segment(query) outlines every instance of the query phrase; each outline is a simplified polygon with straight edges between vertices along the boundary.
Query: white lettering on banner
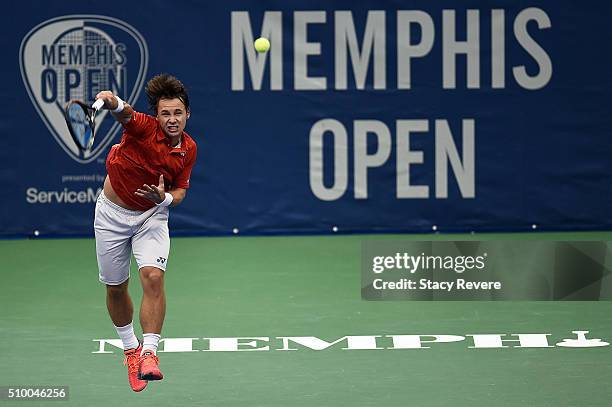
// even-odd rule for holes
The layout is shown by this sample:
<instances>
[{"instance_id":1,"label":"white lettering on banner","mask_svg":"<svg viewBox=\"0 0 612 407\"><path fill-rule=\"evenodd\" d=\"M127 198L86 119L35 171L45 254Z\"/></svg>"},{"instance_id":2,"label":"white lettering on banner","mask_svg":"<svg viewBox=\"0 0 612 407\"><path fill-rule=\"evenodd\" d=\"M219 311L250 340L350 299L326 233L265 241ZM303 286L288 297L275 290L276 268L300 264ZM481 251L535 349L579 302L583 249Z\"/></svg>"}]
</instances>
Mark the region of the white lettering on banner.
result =
<instances>
[{"instance_id":1,"label":"white lettering on banner","mask_svg":"<svg viewBox=\"0 0 612 407\"><path fill-rule=\"evenodd\" d=\"M505 86L505 13L503 9L491 10L491 74L491 86L495 89L503 89Z\"/></svg>"},{"instance_id":2,"label":"white lettering on banner","mask_svg":"<svg viewBox=\"0 0 612 407\"><path fill-rule=\"evenodd\" d=\"M533 58L539 66L539 73L532 77L528 75L524 65L512 68L514 75L519 85L526 89L535 90L540 89L547 85L551 79L553 70L551 60L546 52L529 34L527 30L527 24L533 20L537 22L538 28L551 28L551 23L550 18L543 10L536 8L529 8L520 12L515 20L514 27L514 32L517 39L520 44Z\"/></svg>"},{"instance_id":3,"label":"white lettering on banner","mask_svg":"<svg viewBox=\"0 0 612 407\"><path fill-rule=\"evenodd\" d=\"M323 90L327 89L327 79L324 77L308 77L308 57L312 55L315 56L321 54L321 44L316 42L309 42L307 36L309 24L321 24L326 22L326 13L323 11L296 11L294 14L294 90Z\"/></svg>"},{"instance_id":4,"label":"white lettering on banner","mask_svg":"<svg viewBox=\"0 0 612 407\"><path fill-rule=\"evenodd\" d=\"M397 60L398 65L397 70L397 85L398 89L411 89L411 65L412 58L421 58L427 55L431 51L434 41L434 24L432 18L425 12L416 10L410 11L401 10L397 12ZM420 29L421 37L419 43L413 43L411 37L412 32L411 27L412 24L418 24Z\"/></svg>"},{"instance_id":5,"label":"white lettering on banner","mask_svg":"<svg viewBox=\"0 0 612 407\"><path fill-rule=\"evenodd\" d=\"M355 198L360 199L365 199L368 195L368 172L369 168L380 167L387 161L390 155L392 142L390 132L388 128L383 122L375 120L358 120L354 122L354 177L355 181L354 192ZM377 151L373 154L368 154L367 150L368 144L368 135L372 135L376 136Z\"/></svg>"},{"instance_id":6,"label":"white lettering on banner","mask_svg":"<svg viewBox=\"0 0 612 407\"><path fill-rule=\"evenodd\" d=\"M332 349L353 350L389 350L412 349L431 349L433 343L437 349L445 344L464 342L467 337L471 337L473 346L466 342L467 349L549 348L583 348L606 347L611 344L598 338L587 338L588 331L572 331L577 337L563 339L554 346L549 344L548 337L553 334L546 333L512 334L516 339L504 339L508 334L475 334L453 335L446 334L376 335L346 335L332 341L328 341L315 336L243 337L227 337L201 338L205 343L201 344L198 349L194 349L193 344L198 342L199 338L165 338L160 341L160 353L191 352L197 351L210 352L269 351L273 350L284 351L310 350L321 351ZM121 339L92 339L97 343L97 350L91 353L98 354L109 354L114 352L108 349L123 351ZM505 346L510 342L517 343L517 346ZM342 347L334 346L342 343Z\"/></svg>"},{"instance_id":7,"label":"white lettering on banner","mask_svg":"<svg viewBox=\"0 0 612 407\"><path fill-rule=\"evenodd\" d=\"M475 120L462 120L462 142L463 146L462 151L462 157L460 158L447 121L445 120L435 120L435 143L436 147L435 151L436 157L435 161L436 167L436 198L448 198L448 163L450 162L454 175L463 198L475 198Z\"/></svg>"},{"instance_id":8,"label":"white lettering on banner","mask_svg":"<svg viewBox=\"0 0 612 407\"><path fill-rule=\"evenodd\" d=\"M413 65L428 57L436 44L435 31L441 33L438 47L441 53L442 73L439 85L441 89L482 89L482 69L491 69L490 84L485 84L492 89L503 89L508 85L505 77L506 63L506 49L515 45L510 39L506 40L505 29L507 22L513 26L514 40L536 64L538 70L535 75L528 74L524 62L511 68L516 84L527 90L537 90L547 85L552 77L553 64L547 52L534 38L538 33L536 29L527 30L530 22L535 21L540 31L550 28L552 24L549 15L541 8L529 7L518 11L514 18L503 9L480 10L474 9L463 10L445 9L434 15L421 10L396 10L394 24L388 25L387 21L391 14L380 10L366 10L366 19L359 18L357 28L352 11L333 10L334 37L326 39L334 44L314 41L312 32L321 31L321 26L328 23L328 10L293 11L293 86L295 90L326 90L330 87L327 76L308 76L309 68L313 63L332 71L334 88L338 90L366 89L368 81L374 89L388 89L386 71L390 60L397 64L396 89L412 89L419 81L413 74ZM270 52L258 54L254 49L250 11L232 11L231 18L232 91L245 91L245 71L244 57L246 53L252 89L256 91L262 90L263 78L267 60L270 59L270 90L284 89L282 43L283 15L281 11L264 11L260 34L270 39L271 47ZM397 52L387 59L387 39L394 36L387 31L388 27L396 27ZM457 80L457 75L464 71L457 62L458 58L465 58L466 79ZM490 19L491 31L481 32L482 20L486 18ZM349 58L354 78L354 86L348 74ZM311 57L331 55L333 51L333 61ZM490 54L490 66L481 62ZM421 35L414 35L416 27ZM457 31L457 26L466 28ZM456 24L464 20L467 24ZM510 56L521 55L513 52ZM360 39L357 33L363 33Z\"/></svg>"},{"instance_id":9,"label":"white lettering on banner","mask_svg":"<svg viewBox=\"0 0 612 407\"><path fill-rule=\"evenodd\" d=\"M279 91L283 88L282 65L282 29L281 12L273 11L265 11L260 36L268 38L271 44L269 52L263 53L257 53L253 46L254 38L248 12L244 11L231 12L231 44L232 90L244 90L244 54L246 53L251 82L254 90L260 90L262 86L263 76L267 58L270 54L270 89Z\"/></svg>"},{"instance_id":10,"label":"white lettering on banner","mask_svg":"<svg viewBox=\"0 0 612 407\"><path fill-rule=\"evenodd\" d=\"M336 120L327 118L317 121L311 129L309 143L309 175L311 191L319 200L332 201L341 198L348 188L348 136L344 125ZM462 122L462 154L460 155L451 132L449 124L446 120L435 120L435 198L440 199L448 198L449 161L462 198L468 199L476 197L475 184L475 120L465 118ZM367 199L369 195L367 178L370 170L384 165L391 155L392 145L391 134L386 124L375 120L357 120L353 122L354 194L355 199ZM410 137L412 133L426 133L429 129L429 122L425 120L396 120L396 198L401 199L425 199L430 197L429 185L411 185L411 167L425 162L424 151L411 150ZM324 153L325 149L324 134L330 132L333 140L333 165L326 169L331 172L333 181L331 187L327 187L324 183L326 167ZM367 137L370 133L375 136L377 148L375 152L367 154Z\"/></svg>"},{"instance_id":11,"label":"white lettering on banner","mask_svg":"<svg viewBox=\"0 0 612 407\"><path fill-rule=\"evenodd\" d=\"M338 199L343 195L347 188L348 184L348 142L346 129L339 121L332 119L323 119L315 123L311 128L309 140L309 177L311 190L315 196L324 201L330 201ZM323 163L323 148L324 144L323 140L325 133L329 133L333 136L334 166L333 183L331 187L326 187L323 182L323 176L324 172Z\"/></svg>"},{"instance_id":12,"label":"white lettering on banner","mask_svg":"<svg viewBox=\"0 0 612 407\"><path fill-rule=\"evenodd\" d=\"M413 164L423 164L423 151L410 150L410 141L411 133L423 133L428 131L429 127L427 120L398 120L396 125L397 131L397 138L396 181L397 190L396 193L397 198L403 199L418 198L427 198L429 195L429 186L423 185L412 185L410 179L410 166Z\"/></svg>"},{"instance_id":13,"label":"white lettering on banner","mask_svg":"<svg viewBox=\"0 0 612 407\"><path fill-rule=\"evenodd\" d=\"M79 191L69 190L67 187L60 191L39 191L36 187L31 187L26 190L26 201L30 204L42 204L65 203L71 204L80 203L89 203L96 202L98 196L102 190L101 186L99 189L89 188L85 190Z\"/></svg>"},{"instance_id":14,"label":"white lettering on banner","mask_svg":"<svg viewBox=\"0 0 612 407\"><path fill-rule=\"evenodd\" d=\"M385 13L381 11L368 11L362 46L359 46L352 14L352 11L335 11L335 89L347 90L347 48L350 54L352 66L357 89L364 89L369 68L370 55L374 53L374 89L386 89L386 58Z\"/></svg>"},{"instance_id":15,"label":"white lettering on banner","mask_svg":"<svg viewBox=\"0 0 612 407\"><path fill-rule=\"evenodd\" d=\"M443 88L448 89L456 89L456 58L458 54L465 54L467 59L467 88L472 89L478 89L480 86L480 46L479 23L479 10L467 10L467 41L456 41L456 33L455 24L456 18L454 10L443 10Z\"/></svg>"}]
</instances>

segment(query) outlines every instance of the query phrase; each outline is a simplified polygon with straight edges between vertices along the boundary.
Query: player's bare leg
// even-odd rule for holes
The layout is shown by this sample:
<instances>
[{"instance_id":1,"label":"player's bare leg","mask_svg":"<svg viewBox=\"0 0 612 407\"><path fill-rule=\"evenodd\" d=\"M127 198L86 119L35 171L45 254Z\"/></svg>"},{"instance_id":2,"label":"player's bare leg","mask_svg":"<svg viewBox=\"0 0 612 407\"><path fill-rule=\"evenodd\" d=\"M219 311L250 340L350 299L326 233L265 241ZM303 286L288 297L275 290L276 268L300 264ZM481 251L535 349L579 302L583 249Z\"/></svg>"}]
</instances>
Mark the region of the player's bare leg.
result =
<instances>
[{"instance_id":1,"label":"player's bare leg","mask_svg":"<svg viewBox=\"0 0 612 407\"><path fill-rule=\"evenodd\" d=\"M133 314L133 305L128 290L128 286L129 280L126 280L125 282L119 285L106 285L107 292L106 301L108 311L114 325L118 327L122 327L132 322Z\"/></svg>"},{"instance_id":2,"label":"player's bare leg","mask_svg":"<svg viewBox=\"0 0 612 407\"><path fill-rule=\"evenodd\" d=\"M165 315L166 305L164 287L164 273L161 269L154 267L141 267L140 274L143 290L143 297L140 312L140 320L143 331L144 342L141 357L139 374L141 379L150 380L160 380L164 377L158 367L159 362L156 356L156 352Z\"/></svg>"},{"instance_id":3,"label":"player's bare leg","mask_svg":"<svg viewBox=\"0 0 612 407\"><path fill-rule=\"evenodd\" d=\"M108 312L123 343L125 357L124 363L128 368L128 378L131 388L137 392L141 391L146 387L147 383L145 380L141 380L138 376L142 346L138 341L135 336L132 323L133 313L133 305L128 290L128 279L120 285L107 285L106 288L107 293L106 300Z\"/></svg>"}]
</instances>

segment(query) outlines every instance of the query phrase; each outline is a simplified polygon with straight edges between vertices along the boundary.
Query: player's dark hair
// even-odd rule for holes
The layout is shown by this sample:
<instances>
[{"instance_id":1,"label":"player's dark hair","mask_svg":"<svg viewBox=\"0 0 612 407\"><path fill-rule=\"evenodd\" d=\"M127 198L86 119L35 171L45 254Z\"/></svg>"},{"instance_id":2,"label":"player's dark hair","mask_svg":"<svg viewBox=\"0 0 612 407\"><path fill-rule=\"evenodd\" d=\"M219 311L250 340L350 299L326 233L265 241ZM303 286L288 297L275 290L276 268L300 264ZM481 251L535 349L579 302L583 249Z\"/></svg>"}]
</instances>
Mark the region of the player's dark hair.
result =
<instances>
[{"instance_id":1,"label":"player's dark hair","mask_svg":"<svg viewBox=\"0 0 612 407\"><path fill-rule=\"evenodd\" d=\"M177 98L182 101L187 111L189 110L189 99L187 91L182 82L172 75L166 74L159 74L149 80L146 86L146 93L151 111L157 114L157 107L160 99L172 99Z\"/></svg>"}]
</instances>

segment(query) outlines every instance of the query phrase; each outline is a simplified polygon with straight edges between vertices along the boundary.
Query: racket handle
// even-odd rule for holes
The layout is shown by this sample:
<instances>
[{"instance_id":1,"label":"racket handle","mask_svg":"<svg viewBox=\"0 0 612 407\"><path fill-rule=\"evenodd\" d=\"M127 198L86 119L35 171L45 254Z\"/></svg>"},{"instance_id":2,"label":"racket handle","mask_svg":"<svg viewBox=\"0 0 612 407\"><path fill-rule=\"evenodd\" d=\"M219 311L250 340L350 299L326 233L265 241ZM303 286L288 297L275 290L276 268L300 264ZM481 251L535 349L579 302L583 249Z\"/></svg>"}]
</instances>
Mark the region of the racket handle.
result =
<instances>
[{"instance_id":1,"label":"racket handle","mask_svg":"<svg viewBox=\"0 0 612 407\"><path fill-rule=\"evenodd\" d=\"M98 110L104 105L104 101L102 99L98 99L93 103L92 107L93 109Z\"/></svg>"}]
</instances>

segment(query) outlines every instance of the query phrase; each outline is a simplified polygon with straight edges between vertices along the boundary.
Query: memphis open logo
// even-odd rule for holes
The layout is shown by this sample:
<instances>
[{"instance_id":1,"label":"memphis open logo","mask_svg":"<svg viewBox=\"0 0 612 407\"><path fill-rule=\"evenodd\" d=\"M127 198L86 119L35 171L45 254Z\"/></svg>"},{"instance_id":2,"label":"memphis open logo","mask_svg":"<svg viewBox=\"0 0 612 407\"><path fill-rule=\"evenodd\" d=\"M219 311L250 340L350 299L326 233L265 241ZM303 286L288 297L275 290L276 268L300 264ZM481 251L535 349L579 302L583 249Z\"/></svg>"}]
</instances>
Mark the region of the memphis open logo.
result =
<instances>
[{"instance_id":1,"label":"memphis open logo","mask_svg":"<svg viewBox=\"0 0 612 407\"><path fill-rule=\"evenodd\" d=\"M97 15L71 15L50 19L34 27L23 39L20 49L20 65L23 82L32 102L49 131L68 155L79 163L89 163L104 152L120 129L120 124L112 120L104 120L109 111L103 110L96 116L96 131L95 142L90 152L82 152L71 138L64 119L63 110L67 100L76 99L91 103L100 90L110 90L132 104L138 97L142 89L148 65L148 50L143 36L132 26L115 18Z\"/></svg>"}]
</instances>

